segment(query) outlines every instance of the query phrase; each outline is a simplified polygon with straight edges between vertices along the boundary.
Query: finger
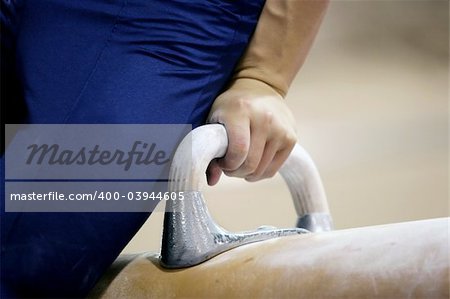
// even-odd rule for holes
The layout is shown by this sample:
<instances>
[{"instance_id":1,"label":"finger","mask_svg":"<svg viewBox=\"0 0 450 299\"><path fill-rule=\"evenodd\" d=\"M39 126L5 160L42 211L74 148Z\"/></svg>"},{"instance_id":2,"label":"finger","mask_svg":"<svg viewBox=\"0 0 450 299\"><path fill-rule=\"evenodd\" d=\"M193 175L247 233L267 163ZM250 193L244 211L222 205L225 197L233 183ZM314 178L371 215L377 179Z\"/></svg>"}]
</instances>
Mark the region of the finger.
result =
<instances>
[{"instance_id":1,"label":"finger","mask_svg":"<svg viewBox=\"0 0 450 299\"><path fill-rule=\"evenodd\" d=\"M254 122L250 124L250 144L248 152L246 159L242 165L235 171L227 172L227 175L235 177L245 177L252 174L257 168L264 152L264 148L266 143L267 137L268 127L270 122L263 118L258 123Z\"/></svg>"},{"instance_id":2,"label":"finger","mask_svg":"<svg viewBox=\"0 0 450 299\"><path fill-rule=\"evenodd\" d=\"M256 181L261 179L263 174L264 174L267 167L269 166L277 152L279 147L278 143L273 141L269 141L271 142L266 143L262 157L256 170L250 175L245 178L247 181L251 182Z\"/></svg>"},{"instance_id":3,"label":"finger","mask_svg":"<svg viewBox=\"0 0 450 299\"><path fill-rule=\"evenodd\" d=\"M297 141L297 135L293 132L286 132L281 139L272 140L269 144L270 144L270 154L268 151L267 157L264 157L260 167L256 170L254 174L248 177L247 181L254 181L259 180L265 178L273 177L277 172L287 158L294 147Z\"/></svg>"},{"instance_id":4,"label":"finger","mask_svg":"<svg viewBox=\"0 0 450 299\"><path fill-rule=\"evenodd\" d=\"M248 118L243 118L240 122L233 121L233 123L225 121L223 122L226 128L228 135L228 148L226 153L224 157L218 160L219 166L225 171L233 171L239 168L243 164L247 157L250 145L250 126ZM239 123L238 125L235 123Z\"/></svg>"},{"instance_id":5,"label":"finger","mask_svg":"<svg viewBox=\"0 0 450 299\"><path fill-rule=\"evenodd\" d=\"M208 166L206 173L207 177L207 181L209 186L213 186L217 184L219 180L222 173L222 171L219 165L218 164L216 159L213 159Z\"/></svg>"},{"instance_id":6,"label":"finger","mask_svg":"<svg viewBox=\"0 0 450 299\"><path fill-rule=\"evenodd\" d=\"M289 146L284 149L277 152L273 158L272 161L265 170L260 177L260 179L273 177L279 170L283 164L287 159L293 148L293 146Z\"/></svg>"}]
</instances>

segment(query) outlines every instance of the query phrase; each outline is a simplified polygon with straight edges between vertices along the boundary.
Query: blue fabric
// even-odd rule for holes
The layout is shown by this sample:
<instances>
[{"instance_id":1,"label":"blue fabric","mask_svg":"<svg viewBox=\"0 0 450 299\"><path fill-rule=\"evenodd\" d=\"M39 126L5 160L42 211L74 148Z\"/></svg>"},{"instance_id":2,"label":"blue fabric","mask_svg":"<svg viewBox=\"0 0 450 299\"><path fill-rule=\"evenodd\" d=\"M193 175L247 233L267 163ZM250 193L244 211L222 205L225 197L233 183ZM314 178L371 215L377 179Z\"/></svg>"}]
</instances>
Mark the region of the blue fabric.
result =
<instances>
[{"instance_id":1,"label":"blue fabric","mask_svg":"<svg viewBox=\"0 0 450 299\"><path fill-rule=\"evenodd\" d=\"M2 0L2 123L143 123L189 123L196 127L204 122L213 100L225 86L254 29L264 1L190 0L88 0L79 1L53 0L10 1ZM113 261L149 216L145 213L4 213L4 193L2 189L1 240L1 263L2 295L76 297L85 296L106 269ZM2 156L0 168L3 190L4 184L4 162Z\"/></svg>"}]
</instances>

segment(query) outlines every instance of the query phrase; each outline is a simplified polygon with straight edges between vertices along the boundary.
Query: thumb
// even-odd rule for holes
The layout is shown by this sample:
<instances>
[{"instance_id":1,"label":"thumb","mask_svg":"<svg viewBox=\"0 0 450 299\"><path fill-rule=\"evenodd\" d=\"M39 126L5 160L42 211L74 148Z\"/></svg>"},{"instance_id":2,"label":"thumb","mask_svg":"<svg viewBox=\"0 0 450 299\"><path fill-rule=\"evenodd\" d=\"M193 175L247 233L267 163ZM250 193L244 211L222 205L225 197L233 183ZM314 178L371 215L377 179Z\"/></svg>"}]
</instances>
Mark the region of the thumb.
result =
<instances>
[{"instance_id":1,"label":"thumb","mask_svg":"<svg viewBox=\"0 0 450 299\"><path fill-rule=\"evenodd\" d=\"M222 171L216 159L212 160L214 161L211 161L206 171L206 173L208 185L213 186L217 184L219 180L222 173Z\"/></svg>"}]
</instances>

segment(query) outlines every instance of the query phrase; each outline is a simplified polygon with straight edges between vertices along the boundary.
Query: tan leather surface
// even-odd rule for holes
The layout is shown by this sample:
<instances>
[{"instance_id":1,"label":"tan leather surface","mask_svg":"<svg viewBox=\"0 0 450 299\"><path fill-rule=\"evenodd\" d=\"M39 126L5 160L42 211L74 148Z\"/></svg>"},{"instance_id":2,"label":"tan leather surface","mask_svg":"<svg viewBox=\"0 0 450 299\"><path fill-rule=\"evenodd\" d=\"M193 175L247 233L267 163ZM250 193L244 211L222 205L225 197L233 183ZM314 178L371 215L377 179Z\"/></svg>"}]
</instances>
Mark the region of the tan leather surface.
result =
<instances>
[{"instance_id":1,"label":"tan leather surface","mask_svg":"<svg viewBox=\"0 0 450 299\"><path fill-rule=\"evenodd\" d=\"M435 219L360 228L323 233L280 238L244 246L231 250L195 267L178 270L166 270L159 267L157 255L152 253L130 256L121 256L92 293L92 297L113 298L309 298L449 298L449 218Z\"/></svg>"}]
</instances>

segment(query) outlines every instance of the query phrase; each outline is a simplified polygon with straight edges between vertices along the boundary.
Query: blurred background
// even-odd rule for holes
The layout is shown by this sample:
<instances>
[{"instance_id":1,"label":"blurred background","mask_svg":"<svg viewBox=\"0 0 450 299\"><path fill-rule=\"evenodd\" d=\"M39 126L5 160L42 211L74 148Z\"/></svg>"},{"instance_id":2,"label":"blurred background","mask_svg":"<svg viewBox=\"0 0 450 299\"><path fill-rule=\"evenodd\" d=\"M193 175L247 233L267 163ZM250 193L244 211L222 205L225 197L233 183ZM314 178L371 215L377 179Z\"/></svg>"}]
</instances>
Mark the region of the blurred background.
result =
<instances>
[{"instance_id":1,"label":"blurred background","mask_svg":"<svg viewBox=\"0 0 450 299\"><path fill-rule=\"evenodd\" d=\"M336 229L340 229L445 216L449 215L448 181L449 47L449 1L411 1L407 0L387 1L332 1L318 36L305 64L291 87L287 100L296 117L300 142L310 153L316 163L322 177ZM285 227L295 226L296 216L289 192L279 174L274 179L249 184L242 180L223 177L218 186L206 188L204 192L210 211L219 224L232 231L253 229L263 224ZM123 252L159 251L163 219L163 212L155 212Z\"/></svg>"}]
</instances>

